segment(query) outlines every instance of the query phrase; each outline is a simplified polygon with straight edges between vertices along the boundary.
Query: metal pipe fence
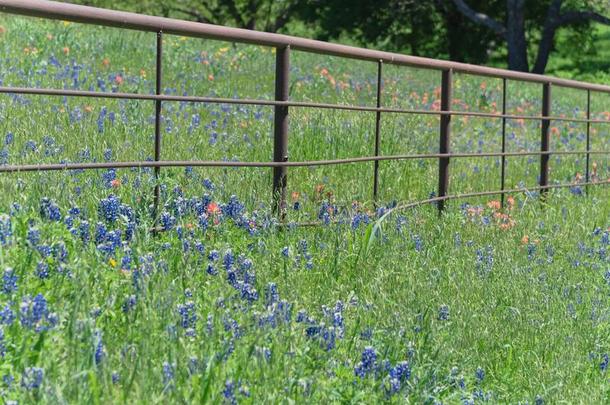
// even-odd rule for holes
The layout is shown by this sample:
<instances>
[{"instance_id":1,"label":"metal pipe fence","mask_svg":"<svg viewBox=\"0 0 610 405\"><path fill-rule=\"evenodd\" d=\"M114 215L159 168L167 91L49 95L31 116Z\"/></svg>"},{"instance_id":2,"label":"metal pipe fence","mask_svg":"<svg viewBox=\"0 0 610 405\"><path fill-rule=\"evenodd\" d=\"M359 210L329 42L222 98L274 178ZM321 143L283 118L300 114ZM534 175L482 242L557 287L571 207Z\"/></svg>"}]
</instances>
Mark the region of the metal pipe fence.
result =
<instances>
[{"instance_id":1,"label":"metal pipe fence","mask_svg":"<svg viewBox=\"0 0 610 405\"><path fill-rule=\"evenodd\" d=\"M540 75L411 56L335 44L283 35L246 30L69 4L50 1L30 0L0 0L0 11L13 14L151 32L156 33L156 71L155 94L119 93L0 86L0 93L37 95L142 100L155 101L154 161L125 161L121 162L0 165L0 173L12 172L118 168L153 168L156 182L154 193L154 217L157 217L160 195L159 175L162 167L262 167L273 168L273 209L282 220L286 215L286 193L289 167L318 166L373 162L373 201L377 202L379 190L379 162L393 160L424 159L439 159L437 197L400 205L404 208L436 202L440 213L443 209L445 201L460 198L500 194L503 207L505 194L515 192L540 191L542 199L549 189L571 187L576 184L549 184L549 162L551 155L585 155L585 181L577 186L608 185L610 180L590 181L590 155L610 155L610 150L591 150L590 136L591 124L610 124L609 120L591 119L591 92L610 94L610 86L595 84ZM189 161L170 161L162 159L161 126L162 104L166 101L274 106L274 146L272 162ZM276 48L275 83L275 100L163 95L162 90L162 77L163 38L165 34L177 35L267 46ZM374 155L352 158L295 162L289 161L289 108L311 108L371 112L375 113ZM377 69L375 106L363 106L293 101L289 99L290 50L295 50L375 62ZM383 65L389 64L441 70L440 111L383 107L382 99ZM440 117L438 153L390 155L380 155L381 140L382 113L432 115ZM452 89L454 72L502 79L502 113L490 113L452 110ZM501 157L500 190L449 195L450 163L453 158ZM451 148L451 120L453 116L477 117L501 120L501 152L481 153L452 153ZM542 115L523 115L507 114L507 79L542 84ZM541 122L541 147L539 151L506 152L506 124L509 119L533 120ZM540 156L539 185L531 188L505 189L506 158L513 156ZM550 121L561 121L586 123L586 151L550 151ZM586 118L571 118L551 115L552 87L562 87L587 91Z\"/></svg>"}]
</instances>

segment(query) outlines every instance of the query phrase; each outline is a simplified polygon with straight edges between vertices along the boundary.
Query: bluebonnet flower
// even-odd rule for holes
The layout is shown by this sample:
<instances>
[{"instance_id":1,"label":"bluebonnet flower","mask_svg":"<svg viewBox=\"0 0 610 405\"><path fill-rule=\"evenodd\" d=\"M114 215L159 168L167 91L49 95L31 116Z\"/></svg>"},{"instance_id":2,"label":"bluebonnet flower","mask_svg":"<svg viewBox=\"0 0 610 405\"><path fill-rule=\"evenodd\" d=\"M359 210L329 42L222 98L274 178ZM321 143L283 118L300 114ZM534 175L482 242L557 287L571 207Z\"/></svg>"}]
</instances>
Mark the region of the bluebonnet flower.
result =
<instances>
[{"instance_id":1,"label":"bluebonnet flower","mask_svg":"<svg viewBox=\"0 0 610 405\"><path fill-rule=\"evenodd\" d=\"M38 262L36 270L36 275L41 279L45 279L49 277L49 267L47 262L43 260L42 260Z\"/></svg>"},{"instance_id":2,"label":"bluebonnet flower","mask_svg":"<svg viewBox=\"0 0 610 405\"><path fill-rule=\"evenodd\" d=\"M203 181L203 184L205 188L211 191L212 191L215 189L215 185L214 184L209 178L205 178Z\"/></svg>"},{"instance_id":3,"label":"bluebonnet flower","mask_svg":"<svg viewBox=\"0 0 610 405\"><path fill-rule=\"evenodd\" d=\"M196 313L195 304L193 301L188 301L183 304L179 304L177 307L177 311L180 317L180 324L182 328L187 329L194 329L198 318Z\"/></svg>"},{"instance_id":4,"label":"bluebonnet flower","mask_svg":"<svg viewBox=\"0 0 610 405\"><path fill-rule=\"evenodd\" d=\"M209 252L208 258L210 261L214 261L218 260L220 256L218 251L217 250L213 250Z\"/></svg>"},{"instance_id":5,"label":"bluebonnet flower","mask_svg":"<svg viewBox=\"0 0 610 405\"><path fill-rule=\"evenodd\" d=\"M602 360L600 364L600 370L604 372L608 369L609 361L609 355L606 353L602 355Z\"/></svg>"},{"instance_id":6,"label":"bluebonnet flower","mask_svg":"<svg viewBox=\"0 0 610 405\"><path fill-rule=\"evenodd\" d=\"M68 252L65 243L61 242L58 242L52 246L52 251L53 257L59 261L60 262L66 262L68 254Z\"/></svg>"},{"instance_id":7,"label":"bluebonnet flower","mask_svg":"<svg viewBox=\"0 0 610 405\"><path fill-rule=\"evenodd\" d=\"M368 374L374 371L377 367L377 353L373 347L367 346L363 351L361 356L361 360L356 366L354 370L355 375L363 379Z\"/></svg>"},{"instance_id":8,"label":"bluebonnet flower","mask_svg":"<svg viewBox=\"0 0 610 405\"><path fill-rule=\"evenodd\" d=\"M14 139L14 134L12 132L8 132L6 136L5 137L5 142L4 142L6 146L11 145L13 143Z\"/></svg>"},{"instance_id":9,"label":"bluebonnet flower","mask_svg":"<svg viewBox=\"0 0 610 405\"><path fill-rule=\"evenodd\" d=\"M5 356L6 351L4 341L4 331L2 327L0 325L0 357L4 358Z\"/></svg>"},{"instance_id":10,"label":"bluebonnet flower","mask_svg":"<svg viewBox=\"0 0 610 405\"><path fill-rule=\"evenodd\" d=\"M352 230L356 230L361 224L368 224L370 221L369 216L365 213L356 213L353 217L351 222L351 226Z\"/></svg>"},{"instance_id":11,"label":"bluebonnet flower","mask_svg":"<svg viewBox=\"0 0 610 405\"><path fill-rule=\"evenodd\" d=\"M389 377L390 387L388 391L388 395L393 395L399 391L403 383L409 379L411 374L410 364L406 361L402 361L397 364L389 370Z\"/></svg>"},{"instance_id":12,"label":"bluebonnet flower","mask_svg":"<svg viewBox=\"0 0 610 405\"><path fill-rule=\"evenodd\" d=\"M131 253L131 249L127 248L124 255L121 260L121 269L124 270L131 270L131 264L132 260Z\"/></svg>"},{"instance_id":13,"label":"bluebonnet flower","mask_svg":"<svg viewBox=\"0 0 610 405\"><path fill-rule=\"evenodd\" d=\"M211 334L213 332L214 328L214 319L212 314L208 314L206 322L206 330L208 334Z\"/></svg>"},{"instance_id":14,"label":"bluebonnet flower","mask_svg":"<svg viewBox=\"0 0 610 405\"><path fill-rule=\"evenodd\" d=\"M8 390L12 389L12 386L15 380L14 376L10 374L7 374L2 377L2 380L4 384L4 385ZM8 405L8 401L7 404Z\"/></svg>"},{"instance_id":15,"label":"bluebonnet flower","mask_svg":"<svg viewBox=\"0 0 610 405\"><path fill-rule=\"evenodd\" d=\"M167 361L163 363L162 368L163 383L166 388L170 386L172 383L174 376L174 371L173 366Z\"/></svg>"},{"instance_id":16,"label":"bluebonnet flower","mask_svg":"<svg viewBox=\"0 0 610 405\"><path fill-rule=\"evenodd\" d=\"M476 249L476 261L475 266L478 273L482 275L488 274L492 270L493 264L493 248L490 244L484 249Z\"/></svg>"},{"instance_id":17,"label":"bluebonnet flower","mask_svg":"<svg viewBox=\"0 0 610 405\"><path fill-rule=\"evenodd\" d=\"M267 288L265 292L266 302L267 306L270 306L279 301L279 293L276 284L272 282L268 282Z\"/></svg>"},{"instance_id":18,"label":"bluebonnet flower","mask_svg":"<svg viewBox=\"0 0 610 405\"><path fill-rule=\"evenodd\" d=\"M9 294L17 290L17 285L18 277L15 272L12 268L6 268L3 274L2 281L2 290L5 294Z\"/></svg>"},{"instance_id":19,"label":"bluebonnet flower","mask_svg":"<svg viewBox=\"0 0 610 405\"><path fill-rule=\"evenodd\" d=\"M239 218L244 209L244 204L240 203L238 199L235 195L231 195L228 203L222 206L222 213L230 217L235 220Z\"/></svg>"},{"instance_id":20,"label":"bluebonnet flower","mask_svg":"<svg viewBox=\"0 0 610 405\"><path fill-rule=\"evenodd\" d=\"M544 399L539 395L537 395L534 402L535 405L544 405Z\"/></svg>"},{"instance_id":21,"label":"bluebonnet flower","mask_svg":"<svg viewBox=\"0 0 610 405\"><path fill-rule=\"evenodd\" d=\"M119 212L121 204L119 198L112 194L111 193L108 197L100 200L100 204L98 210L100 217L104 218L108 223L112 223L116 222L120 212Z\"/></svg>"},{"instance_id":22,"label":"bluebonnet flower","mask_svg":"<svg viewBox=\"0 0 610 405\"><path fill-rule=\"evenodd\" d=\"M415 249L418 253L419 252L423 249L423 242L420 236L418 235L414 235L413 238L413 240L415 244Z\"/></svg>"},{"instance_id":23,"label":"bluebonnet flower","mask_svg":"<svg viewBox=\"0 0 610 405\"><path fill-rule=\"evenodd\" d=\"M22 326L30 329L35 327L35 332L40 332L51 328L55 326L57 322L57 316L49 312L46 300L42 294L38 294L32 300L31 296L24 296L20 305L20 310L19 317Z\"/></svg>"},{"instance_id":24,"label":"bluebonnet flower","mask_svg":"<svg viewBox=\"0 0 610 405\"><path fill-rule=\"evenodd\" d=\"M48 198L44 196L41 200L40 209L40 214L43 219L47 219L51 221L60 221L62 217L61 216L60 210L56 203Z\"/></svg>"},{"instance_id":25,"label":"bluebonnet flower","mask_svg":"<svg viewBox=\"0 0 610 405\"><path fill-rule=\"evenodd\" d=\"M289 248L288 246L284 246L281 251L281 254L285 257L289 257Z\"/></svg>"},{"instance_id":26,"label":"bluebonnet flower","mask_svg":"<svg viewBox=\"0 0 610 405\"><path fill-rule=\"evenodd\" d=\"M9 239L12 235L12 227L11 220L9 216L5 214L0 214L0 245L5 245L8 243Z\"/></svg>"},{"instance_id":27,"label":"bluebonnet flower","mask_svg":"<svg viewBox=\"0 0 610 405\"><path fill-rule=\"evenodd\" d=\"M441 305L438 312L438 320L443 321L445 321L449 319L449 307L446 305Z\"/></svg>"},{"instance_id":28,"label":"bluebonnet flower","mask_svg":"<svg viewBox=\"0 0 610 405\"><path fill-rule=\"evenodd\" d=\"M89 242L90 238L90 225L88 221L84 220L79 224L78 230L78 234L82 242L86 244Z\"/></svg>"},{"instance_id":29,"label":"bluebonnet flower","mask_svg":"<svg viewBox=\"0 0 610 405\"><path fill-rule=\"evenodd\" d=\"M31 140L28 140L25 145L24 150L25 148L26 154L29 150L29 152L36 152L38 148L38 147L35 141Z\"/></svg>"},{"instance_id":30,"label":"bluebonnet flower","mask_svg":"<svg viewBox=\"0 0 610 405\"><path fill-rule=\"evenodd\" d=\"M99 222L96 225L94 239L96 244L98 244L102 243L106 240L107 236L107 229L106 227L103 223Z\"/></svg>"},{"instance_id":31,"label":"bluebonnet flower","mask_svg":"<svg viewBox=\"0 0 610 405\"><path fill-rule=\"evenodd\" d=\"M230 249L226 251L223 260L223 264L225 268L226 272L227 271L231 270L232 267L234 262L234 257L233 253Z\"/></svg>"},{"instance_id":32,"label":"bluebonnet flower","mask_svg":"<svg viewBox=\"0 0 610 405\"><path fill-rule=\"evenodd\" d=\"M232 404L236 404L237 402L235 395L235 386L234 382L230 379L227 379L223 390L223 396L228 403Z\"/></svg>"},{"instance_id":33,"label":"bluebonnet flower","mask_svg":"<svg viewBox=\"0 0 610 405\"><path fill-rule=\"evenodd\" d=\"M102 338L102 333L100 330L96 330L94 334L94 361L96 365L99 365L103 360L105 356L105 350Z\"/></svg>"},{"instance_id":34,"label":"bluebonnet flower","mask_svg":"<svg viewBox=\"0 0 610 405\"><path fill-rule=\"evenodd\" d=\"M0 324L11 325L15 318L15 315L11 308L9 304L5 304L4 308L0 309Z\"/></svg>"},{"instance_id":35,"label":"bluebonnet flower","mask_svg":"<svg viewBox=\"0 0 610 405\"><path fill-rule=\"evenodd\" d=\"M106 117L107 113L107 108L104 106L103 106L100 111L97 121L98 131L98 133L103 133L104 131L104 121Z\"/></svg>"},{"instance_id":36,"label":"bluebonnet flower","mask_svg":"<svg viewBox=\"0 0 610 405\"><path fill-rule=\"evenodd\" d=\"M122 309L124 313L128 313L130 310L134 308L137 302L137 300L136 296L132 294L126 299L122 306Z\"/></svg>"},{"instance_id":37,"label":"bluebonnet flower","mask_svg":"<svg viewBox=\"0 0 610 405\"><path fill-rule=\"evenodd\" d=\"M176 218L166 211L164 211L161 215L160 219L162 227L164 231L168 231L172 229L176 223Z\"/></svg>"},{"instance_id":38,"label":"bluebonnet flower","mask_svg":"<svg viewBox=\"0 0 610 405\"><path fill-rule=\"evenodd\" d=\"M43 381L44 375L44 369L37 367L29 367L24 370L21 379L21 386L29 391L37 389L41 386Z\"/></svg>"},{"instance_id":39,"label":"bluebonnet flower","mask_svg":"<svg viewBox=\"0 0 610 405\"><path fill-rule=\"evenodd\" d=\"M117 385L120 381L120 376L118 372L117 371L113 371L111 375L112 384Z\"/></svg>"},{"instance_id":40,"label":"bluebonnet flower","mask_svg":"<svg viewBox=\"0 0 610 405\"><path fill-rule=\"evenodd\" d=\"M481 383L483 380L485 376L485 370L480 367L478 367L475 372L475 376L478 383Z\"/></svg>"},{"instance_id":41,"label":"bluebonnet flower","mask_svg":"<svg viewBox=\"0 0 610 405\"><path fill-rule=\"evenodd\" d=\"M46 245L38 245L36 248L36 249L40 254L43 258L48 258L50 255L51 257L52 250L50 246Z\"/></svg>"},{"instance_id":42,"label":"bluebonnet flower","mask_svg":"<svg viewBox=\"0 0 610 405\"><path fill-rule=\"evenodd\" d=\"M102 173L102 179L106 188L111 188L112 186L112 181L116 179L117 178L116 173L116 169L112 168L111 168Z\"/></svg>"}]
</instances>

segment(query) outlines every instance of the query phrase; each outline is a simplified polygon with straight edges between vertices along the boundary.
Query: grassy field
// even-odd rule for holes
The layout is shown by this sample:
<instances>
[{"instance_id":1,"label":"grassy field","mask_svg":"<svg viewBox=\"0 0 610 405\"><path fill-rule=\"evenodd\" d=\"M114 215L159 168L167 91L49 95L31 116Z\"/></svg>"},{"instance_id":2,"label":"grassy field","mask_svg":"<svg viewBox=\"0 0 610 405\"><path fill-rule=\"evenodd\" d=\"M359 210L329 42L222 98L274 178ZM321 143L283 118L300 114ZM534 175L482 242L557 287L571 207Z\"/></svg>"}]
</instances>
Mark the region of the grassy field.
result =
<instances>
[{"instance_id":1,"label":"grassy field","mask_svg":"<svg viewBox=\"0 0 610 405\"><path fill-rule=\"evenodd\" d=\"M370 403L382 401L401 403L606 403L610 401L609 359L610 349L610 206L607 186L581 188L585 155L551 157L551 183L575 183L572 188L552 191L544 203L535 192L515 194L501 210L496 199L482 198L449 202L441 219L432 205L412 210L392 210L395 204L430 197L436 190L438 165L434 159L380 163L380 207L372 202L373 163L288 169L289 224L319 219L325 226L279 228L271 210L271 169L165 169L161 170L162 233L150 235L153 170L121 169L0 175L0 369L2 402L89 403L262 403ZM153 93L155 35L1 15L0 20L0 85ZM152 159L154 132L153 102L10 95L0 95L0 164L118 161ZM269 161L272 157L273 108L269 107L163 102L163 159ZM272 99L275 55L271 49L167 36L164 42L164 94ZM290 108L289 157L295 161L372 155L374 146L375 113ZM290 100L375 105L376 64L292 52ZM437 152L439 120L434 115L382 114L381 150L384 155ZM438 107L440 73L385 65L382 93L384 106L433 110ZM457 152L500 151L501 120L454 117L451 149ZM500 189L500 160L494 157L451 161L451 193ZM501 111L501 80L454 75L454 110ZM536 121L508 120L507 148L510 152L540 149L540 126ZM539 115L541 86L509 82L508 113ZM584 150L586 125L553 121L551 150ZM507 158L507 188L536 186L539 162L538 158ZM552 114L584 118L586 93L554 87ZM591 149L609 150L609 125L592 124ZM610 120L610 96L592 94L592 116ZM593 155L592 179L608 180L609 157Z\"/></svg>"}]
</instances>

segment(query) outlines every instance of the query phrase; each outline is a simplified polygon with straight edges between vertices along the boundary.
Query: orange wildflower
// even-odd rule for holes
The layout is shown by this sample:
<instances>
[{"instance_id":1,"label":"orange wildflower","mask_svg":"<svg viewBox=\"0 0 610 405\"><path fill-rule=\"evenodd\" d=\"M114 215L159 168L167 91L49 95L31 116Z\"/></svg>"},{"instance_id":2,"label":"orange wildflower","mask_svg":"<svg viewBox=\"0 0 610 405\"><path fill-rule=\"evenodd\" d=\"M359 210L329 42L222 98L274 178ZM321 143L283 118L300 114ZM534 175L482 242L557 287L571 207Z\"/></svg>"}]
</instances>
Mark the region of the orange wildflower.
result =
<instances>
[{"instance_id":1,"label":"orange wildflower","mask_svg":"<svg viewBox=\"0 0 610 405\"><path fill-rule=\"evenodd\" d=\"M489 201L487 204L488 207L494 210L498 210L501 208L501 204L500 201L496 200L491 200L493 201Z\"/></svg>"},{"instance_id":2,"label":"orange wildflower","mask_svg":"<svg viewBox=\"0 0 610 405\"><path fill-rule=\"evenodd\" d=\"M69 55L70 51L70 48L66 46L67 47L63 47L62 50L62 51L66 56Z\"/></svg>"},{"instance_id":3,"label":"orange wildflower","mask_svg":"<svg viewBox=\"0 0 610 405\"><path fill-rule=\"evenodd\" d=\"M108 58L104 58L102 61L102 64L104 67L108 67L110 64L110 60Z\"/></svg>"},{"instance_id":4,"label":"orange wildflower","mask_svg":"<svg viewBox=\"0 0 610 405\"><path fill-rule=\"evenodd\" d=\"M116 75L114 80L117 85L121 85L124 81L124 80L121 75Z\"/></svg>"},{"instance_id":5,"label":"orange wildflower","mask_svg":"<svg viewBox=\"0 0 610 405\"><path fill-rule=\"evenodd\" d=\"M552 136L553 135L559 135L559 129L556 127L554 126L550 128Z\"/></svg>"},{"instance_id":6,"label":"orange wildflower","mask_svg":"<svg viewBox=\"0 0 610 405\"><path fill-rule=\"evenodd\" d=\"M529 243L529 237L528 235L524 235L521 240L521 242L524 246L525 245Z\"/></svg>"},{"instance_id":7,"label":"orange wildflower","mask_svg":"<svg viewBox=\"0 0 610 405\"><path fill-rule=\"evenodd\" d=\"M121 186L121 180L119 179L113 179L110 183L113 188L117 188Z\"/></svg>"},{"instance_id":8,"label":"orange wildflower","mask_svg":"<svg viewBox=\"0 0 610 405\"><path fill-rule=\"evenodd\" d=\"M208 76L208 80L210 81L214 81L214 76L213 74L209 74Z\"/></svg>"},{"instance_id":9,"label":"orange wildflower","mask_svg":"<svg viewBox=\"0 0 610 405\"><path fill-rule=\"evenodd\" d=\"M291 197L293 202L295 202L299 200L300 194L300 193L295 191L291 193Z\"/></svg>"},{"instance_id":10,"label":"orange wildflower","mask_svg":"<svg viewBox=\"0 0 610 405\"><path fill-rule=\"evenodd\" d=\"M89 105L86 105L84 108L85 112L90 113L93 111L93 107Z\"/></svg>"},{"instance_id":11,"label":"orange wildflower","mask_svg":"<svg viewBox=\"0 0 610 405\"><path fill-rule=\"evenodd\" d=\"M220 208L218 204L214 202L212 202L208 204L207 210L208 214L216 214L220 213Z\"/></svg>"}]
</instances>

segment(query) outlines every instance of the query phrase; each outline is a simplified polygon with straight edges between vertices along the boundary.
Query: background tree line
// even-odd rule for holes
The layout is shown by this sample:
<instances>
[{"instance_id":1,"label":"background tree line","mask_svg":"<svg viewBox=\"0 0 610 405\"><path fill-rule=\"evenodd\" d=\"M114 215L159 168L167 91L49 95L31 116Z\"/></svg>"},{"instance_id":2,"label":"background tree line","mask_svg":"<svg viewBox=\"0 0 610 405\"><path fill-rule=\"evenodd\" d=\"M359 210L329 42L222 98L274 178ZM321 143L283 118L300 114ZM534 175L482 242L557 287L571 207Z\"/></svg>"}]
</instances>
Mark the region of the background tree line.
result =
<instances>
[{"instance_id":1,"label":"background tree line","mask_svg":"<svg viewBox=\"0 0 610 405\"><path fill-rule=\"evenodd\" d=\"M610 70L610 0L360 0L170 0L163 2L152 0L73 0L76 3L210 23L271 32L279 32L435 58L440 58L463 62L507 67L514 70L542 73L550 71L568 76L602 75Z\"/></svg>"}]
</instances>

